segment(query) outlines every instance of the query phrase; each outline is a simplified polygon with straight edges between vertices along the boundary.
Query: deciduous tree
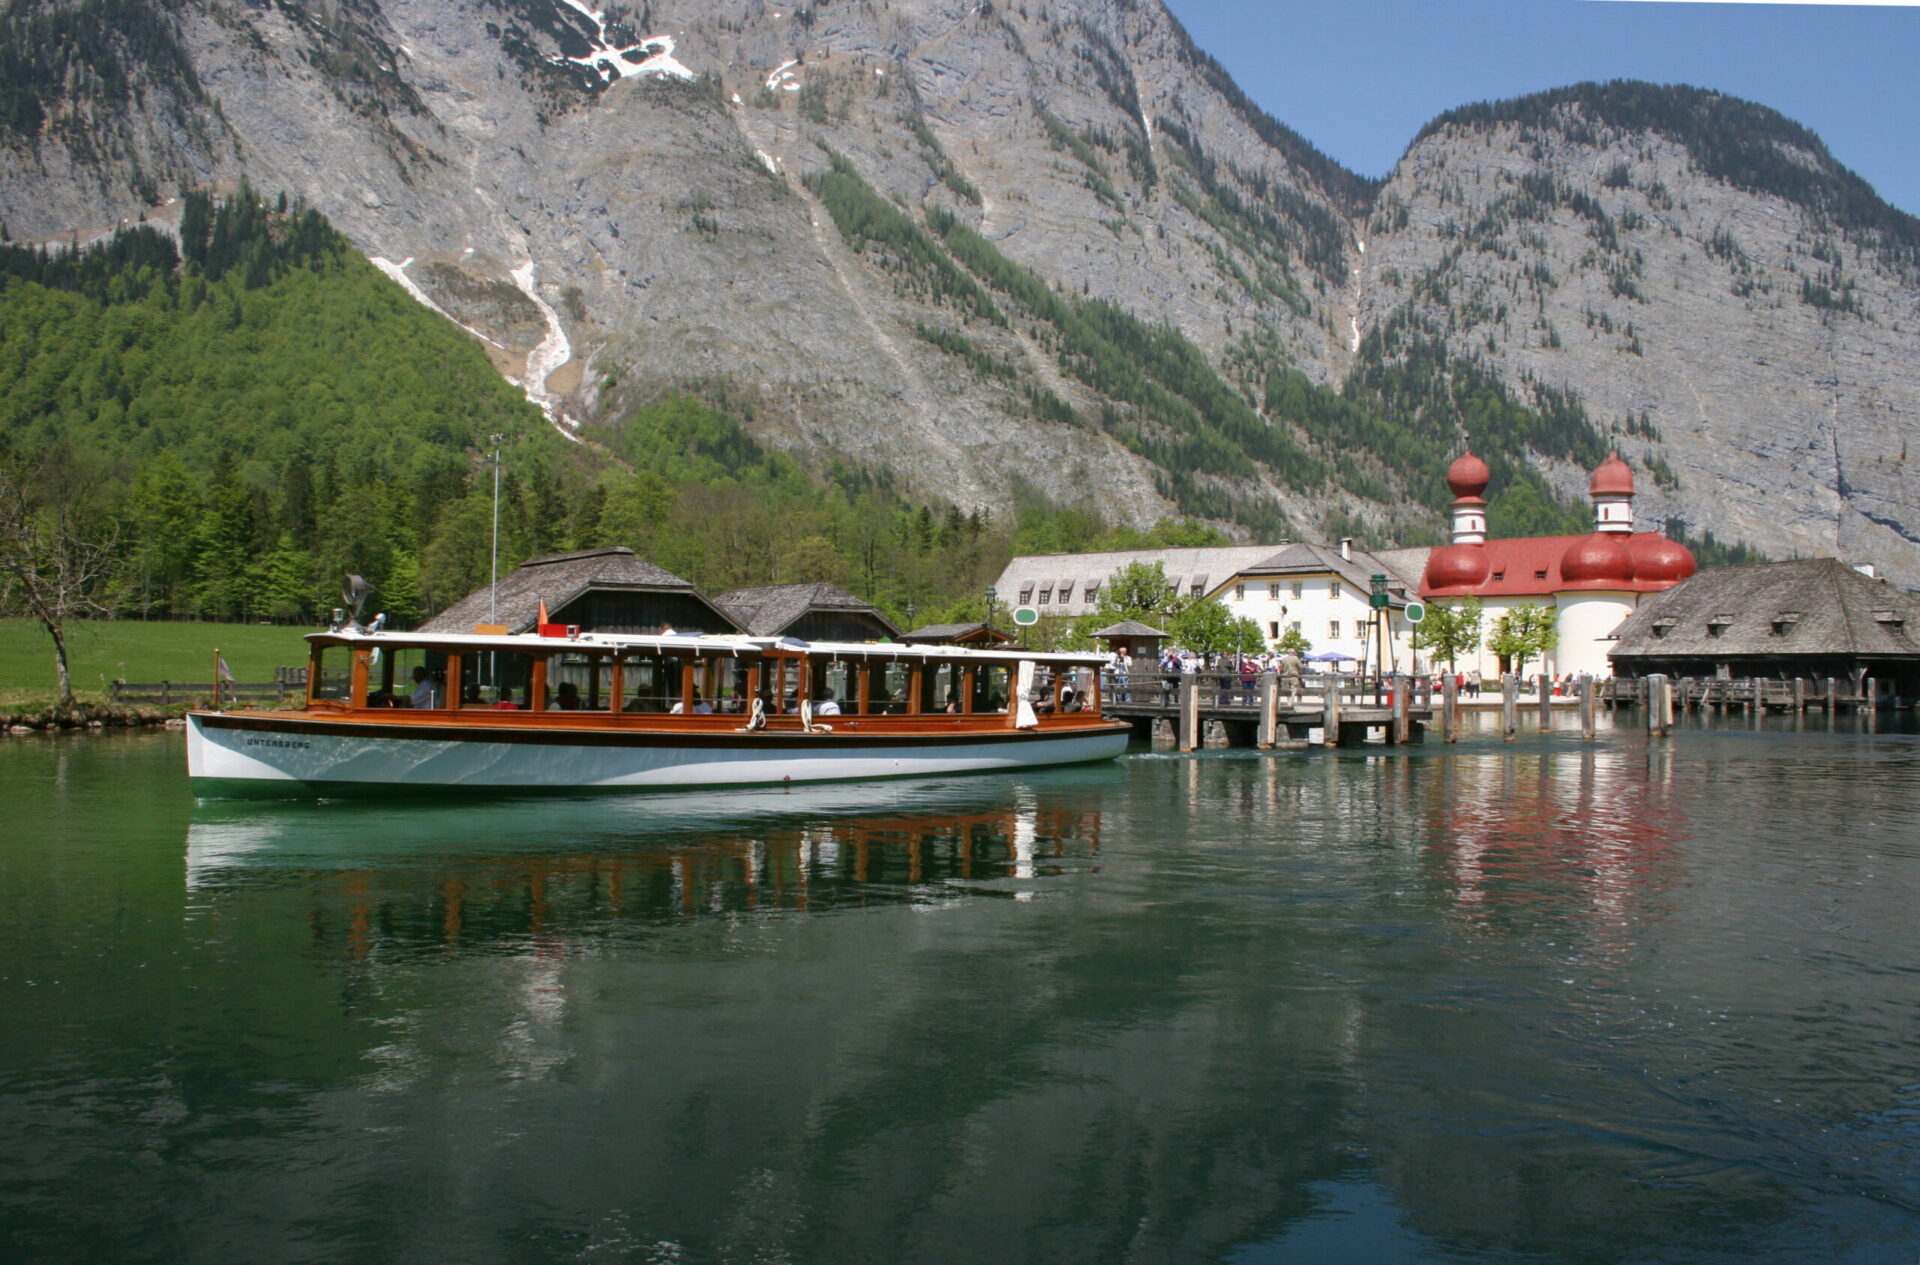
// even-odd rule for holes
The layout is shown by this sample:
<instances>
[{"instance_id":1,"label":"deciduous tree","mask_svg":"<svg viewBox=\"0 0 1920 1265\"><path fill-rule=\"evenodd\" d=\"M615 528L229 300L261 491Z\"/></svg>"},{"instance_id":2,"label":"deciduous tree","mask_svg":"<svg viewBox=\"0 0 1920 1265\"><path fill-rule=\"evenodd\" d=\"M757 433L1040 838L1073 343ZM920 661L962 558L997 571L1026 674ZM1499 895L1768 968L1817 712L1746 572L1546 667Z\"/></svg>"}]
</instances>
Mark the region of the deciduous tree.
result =
<instances>
[{"instance_id":1,"label":"deciduous tree","mask_svg":"<svg viewBox=\"0 0 1920 1265\"><path fill-rule=\"evenodd\" d=\"M84 481L64 463L50 458L29 471L0 463L0 612L17 612L38 621L53 641L60 706L69 708L73 702L65 626L70 619L110 613L99 599L112 573L116 557L114 532L104 518L90 519Z\"/></svg>"}]
</instances>

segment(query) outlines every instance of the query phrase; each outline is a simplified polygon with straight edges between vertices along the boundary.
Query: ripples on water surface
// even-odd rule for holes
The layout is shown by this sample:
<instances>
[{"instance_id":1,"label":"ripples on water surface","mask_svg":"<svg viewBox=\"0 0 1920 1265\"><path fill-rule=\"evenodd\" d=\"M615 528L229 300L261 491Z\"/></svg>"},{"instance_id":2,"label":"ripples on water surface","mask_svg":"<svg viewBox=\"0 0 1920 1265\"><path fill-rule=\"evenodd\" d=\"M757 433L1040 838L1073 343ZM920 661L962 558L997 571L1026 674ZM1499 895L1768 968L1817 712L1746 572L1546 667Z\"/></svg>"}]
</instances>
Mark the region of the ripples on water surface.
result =
<instances>
[{"instance_id":1,"label":"ripples on water surface","mask_svg":"<svg viewBox=\"0 0 1920 1265\"><path fill-rule=\"evenodd\" d=\"M1138 752L1118 765L1031 775L733 795L447 805L193 805L176 736L33 739L0 743L0 1138L0 1259L42 1261L1854 1261L1920 1260L1920 792L1920 737L1852 732L1712 727L1651 744L1633 731L1334 753Z\"/></svg>"}]
</instances>

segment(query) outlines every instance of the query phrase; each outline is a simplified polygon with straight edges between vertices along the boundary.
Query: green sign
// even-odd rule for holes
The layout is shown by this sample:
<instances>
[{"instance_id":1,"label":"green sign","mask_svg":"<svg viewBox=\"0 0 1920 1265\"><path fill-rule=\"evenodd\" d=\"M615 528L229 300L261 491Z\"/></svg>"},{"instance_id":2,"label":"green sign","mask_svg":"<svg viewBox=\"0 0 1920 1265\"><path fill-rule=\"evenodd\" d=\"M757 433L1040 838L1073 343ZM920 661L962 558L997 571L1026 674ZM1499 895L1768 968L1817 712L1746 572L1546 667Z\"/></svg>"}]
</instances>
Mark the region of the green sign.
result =
<instances>
[{"instance_id":1,"label":"green sign","mask_svg":"<svg viewBox=\"0 0 1920 1265\"><path fill-rule=\"evenodd\" d=\"M1013 609L1011 616L1014 623L1024 627L1036 624L1041 616L1035 607L1021 606Z\"/></svg>"},{"instance_id":2,"label":"green sign","mask_svg":"<svg viewBox=\"0 0 1920 1265\"><path fill-rule=\"evenodd\" d=\"M1388 606L1389 601L1387 589L1388 579L1385 574L1376 573L1370 576L1371 588L1370 606L1374 608L1384 608Z\"/></svg>"},{"instance_id":3,"label":"green sign","mask_svg":"<svg viewBox=\"0 0 1920 1265\"><path fill-rule=\"evenodd\" d=\"M1416 601L1409 601L1405 608L1405 617L1408 623L1413 624L1421 623L1425 616L1425 608L1423 603Z\"/></svg>"}]
</instances>

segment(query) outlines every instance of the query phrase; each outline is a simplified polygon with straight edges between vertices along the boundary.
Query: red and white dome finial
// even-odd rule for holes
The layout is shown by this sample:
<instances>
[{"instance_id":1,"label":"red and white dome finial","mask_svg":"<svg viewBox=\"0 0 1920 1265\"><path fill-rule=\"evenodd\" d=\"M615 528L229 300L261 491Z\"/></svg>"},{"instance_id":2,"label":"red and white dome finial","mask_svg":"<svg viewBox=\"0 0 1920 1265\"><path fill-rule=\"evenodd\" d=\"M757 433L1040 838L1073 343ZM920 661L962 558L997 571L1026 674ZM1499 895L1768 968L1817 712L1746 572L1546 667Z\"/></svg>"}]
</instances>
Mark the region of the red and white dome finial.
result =
<instances>
[{"instance_id":1,"label":"red and white dome finial","mask_svg":"<svg viewBox=\"0 0 1920 1265\"><path fill-rule=\"evenodd\" d=\"M1634 477L1631 469L1616 452L1611 452L1595 470L1590 481L1590 497L1595 508L1595 532L1630 534L1633 530Z\"/></svg>"},{"instance_id":2,"label":"red and white dome finial","mask_svg":"<svg viewBox=\"0 0 1920 1265\"><path fill-rule=\"evenodd\" d=\"M1486 464L1469 450L1453 462L1448 469L1446 478L1451 491L1456 498L1482 498L1490 481L1490 471Z\"/></svg>"}]
</instances>

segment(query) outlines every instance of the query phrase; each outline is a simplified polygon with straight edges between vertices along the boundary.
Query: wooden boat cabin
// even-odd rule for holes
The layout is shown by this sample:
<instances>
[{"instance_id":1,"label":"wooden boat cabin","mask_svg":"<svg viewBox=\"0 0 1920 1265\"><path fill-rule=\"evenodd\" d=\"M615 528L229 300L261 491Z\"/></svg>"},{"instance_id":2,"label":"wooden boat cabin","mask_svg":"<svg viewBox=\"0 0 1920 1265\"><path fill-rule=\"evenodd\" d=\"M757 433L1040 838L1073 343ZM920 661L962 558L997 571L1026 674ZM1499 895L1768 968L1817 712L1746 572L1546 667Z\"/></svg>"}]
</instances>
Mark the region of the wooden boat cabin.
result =
<instances>
[{"instance_id":1,"label":"wooden boat cabin","mask_svg":"<svg viewBox=\"0 0 1920 1265\"><path fill-rule=\"evenodd\" d=\"M738 636L591 634L568 635L384 633L345 629L310 635L308 712L353 712L406 724L459 716L460 723L515 723L514 715L617 728L680 724L698 717L759 718L768 728L803 727L805 720L854 728L863 723L970 728L1031 728L1043 716L1049 725L1100 716L1099 656L888 643L833 643Z\"/></svg>"}]
</instances>

